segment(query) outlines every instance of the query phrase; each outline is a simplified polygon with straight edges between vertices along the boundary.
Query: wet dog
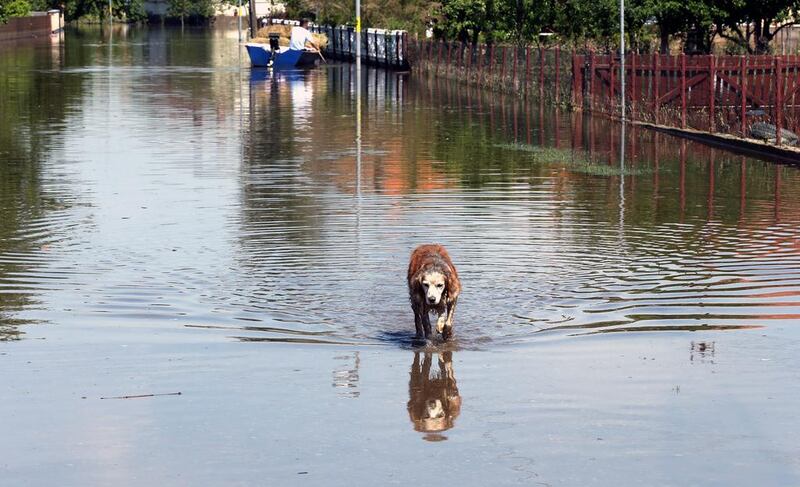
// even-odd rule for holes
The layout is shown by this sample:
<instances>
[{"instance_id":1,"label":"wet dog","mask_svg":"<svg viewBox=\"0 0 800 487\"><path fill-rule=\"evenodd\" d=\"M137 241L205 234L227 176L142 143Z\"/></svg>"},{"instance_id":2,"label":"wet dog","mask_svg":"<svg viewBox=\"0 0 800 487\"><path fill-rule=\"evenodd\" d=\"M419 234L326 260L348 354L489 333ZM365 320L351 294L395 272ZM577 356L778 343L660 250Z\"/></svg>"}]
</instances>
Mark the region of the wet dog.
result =
<instances>
[{"instance_id":1,"label":"wet dog","mask_svg":"<svg viewBox=\"0 0 800 487\"><path fill-rule=\"evenodd\" d=\"M436 244L426 244L418 246L411 254L407 275L409 294L412 308L414 312L416 331L416 338L430 339L432 334L429 313L434 311L438 316L436 329L446 341L452 334L454 313L461 286L456 269L444 247Z\"/></svg>"}]
</instances>

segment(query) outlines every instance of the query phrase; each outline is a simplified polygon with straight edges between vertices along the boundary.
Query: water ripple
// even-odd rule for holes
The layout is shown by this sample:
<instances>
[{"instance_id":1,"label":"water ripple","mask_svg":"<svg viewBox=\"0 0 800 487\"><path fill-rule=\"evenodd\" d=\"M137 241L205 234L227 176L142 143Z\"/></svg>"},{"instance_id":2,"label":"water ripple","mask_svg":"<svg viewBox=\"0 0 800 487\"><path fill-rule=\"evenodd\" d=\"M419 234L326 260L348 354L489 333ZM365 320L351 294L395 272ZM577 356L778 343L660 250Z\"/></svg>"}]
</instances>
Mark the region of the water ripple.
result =
<instances>
[{"instance_id":1,"label":"water ripple","mask_svg":"<svg viewBox=\"0 0 800 487\"><path fill-rule=\"evenodd\" d=\"M456 347L479 347L603 333L725 331L792 325L800 318L800 221L799 172L641 131L629 136L629 170L619 171L612 142L618 135L612 124L489 98L472 92L439 94L462 101L442 107L434 88L393 73L368 69L362 153L355 153L351 72L344 66L250 78L231 66L128 66L120 53L143 48L135 44L121 46L109 66L92 60L60 70L66 79L94 86L82 100L73 98L59 129L26 127L24 133L52 137L48 150L29 162L36 177L30 194L22 171L13 182L14 193L0 196L3 238L0 250L0 337L11 337L19 323L47 323L112 332L121 328L172 331L179 339L209 337L250 342L366 345L411 343L413 324L405 281L406 261L415 244L436 241L450 248L464 286L456 318ZM125 115L113 121L106 108Z\"/></svg>"}]
</instances>

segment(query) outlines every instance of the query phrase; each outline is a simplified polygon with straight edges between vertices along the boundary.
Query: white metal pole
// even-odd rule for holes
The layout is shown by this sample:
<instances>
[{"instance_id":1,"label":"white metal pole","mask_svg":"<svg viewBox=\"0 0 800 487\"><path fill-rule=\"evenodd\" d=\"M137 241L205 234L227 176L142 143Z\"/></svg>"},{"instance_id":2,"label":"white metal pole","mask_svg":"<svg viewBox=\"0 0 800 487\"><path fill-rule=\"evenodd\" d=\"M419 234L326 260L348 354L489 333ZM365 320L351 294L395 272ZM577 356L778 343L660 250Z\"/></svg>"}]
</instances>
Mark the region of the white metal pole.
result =
<instances>
[{"instance_id":1,"label":"white metal pole","mask_svg":"<svg viewBox=\"0 0 800 487\"><path fill-rule=\"evenodd\" d=\"M241 0L239 0L238 3L237 11L238 29L238 37L240 44L242 40L242 23L241 19L242 15L242 5Z\"/></svg>"},{"instance_id":2,"label":"white metal pole","mask_svg":"<svg viewBox=\"0 0 800 487\"><path fill-rule=\"evenodd\" d=\"M626 102L625 79L626 75L625 70L625 43L624 20L624 0L620 0L620 60L621 58L620 69L621 95L621 119L623 123L625 123L626 117Z\"/></svg>"},{"instance_id":3,"label":"white metal pole","mask_svg":"<svg viewBox=\"0 0 800 487\"><path fill-rule=\"evenodd\" d=\"M356 36L356 65L357 69L360 69L361 53L361 18L360 14L361 10L361 4L360 0L356 0L356 30L355 28Z\"/></svg>"},{"instance_id":4,"label":"white metal pole","mask_svg":"<svg viewBox=\"0 0 800 487\"><path fill-rule=\"evenodd\" d=\"M356 44L356 129L357 173L356 192L360 199L361 149L361 58L361 4L360 0L356 0L356 28L355 30Z\"/></svg>"}]
</instances>

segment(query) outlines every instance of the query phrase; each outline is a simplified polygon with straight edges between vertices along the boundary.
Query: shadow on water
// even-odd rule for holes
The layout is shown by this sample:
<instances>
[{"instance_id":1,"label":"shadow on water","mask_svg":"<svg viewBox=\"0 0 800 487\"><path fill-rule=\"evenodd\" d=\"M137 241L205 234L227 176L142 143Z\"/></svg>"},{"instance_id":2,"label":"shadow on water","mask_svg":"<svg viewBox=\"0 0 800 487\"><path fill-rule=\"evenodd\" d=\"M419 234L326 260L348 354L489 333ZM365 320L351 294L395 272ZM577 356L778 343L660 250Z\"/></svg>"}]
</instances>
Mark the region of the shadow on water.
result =
<instances>
[{"instance_id":1,"label":"shadow on water","mask_svg":"<svg viewBox=\"0 0 800 487\"><path fill-rule=\"evenodd\" d=\"M414 430L425 434L422 438L427 441L443 441L448 439L443 433L453 428L456 420L461 412L462 400L458 390L452 360L452 352L447 351L438 353L424 352L415 352L410 372L409 389L409 400L407 404L407 408ZM437 370L432 370L434 355L436 356Z\"/></svg>"}]
</instances>

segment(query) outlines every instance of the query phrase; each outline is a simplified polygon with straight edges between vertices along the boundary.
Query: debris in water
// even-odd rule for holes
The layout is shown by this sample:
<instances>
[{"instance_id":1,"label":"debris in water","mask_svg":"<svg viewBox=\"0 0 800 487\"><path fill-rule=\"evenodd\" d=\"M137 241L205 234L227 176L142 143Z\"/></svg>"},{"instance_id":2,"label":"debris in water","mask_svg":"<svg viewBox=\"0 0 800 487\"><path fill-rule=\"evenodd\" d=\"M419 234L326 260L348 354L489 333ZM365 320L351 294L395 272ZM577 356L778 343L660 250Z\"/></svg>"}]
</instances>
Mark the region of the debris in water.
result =
<instances>
[{"instance_id":1,"label":"debris in water","mask_svg":"<svg viewBox=\"0 0 800 487\"><path fill-rule=\"evenodd\" d=\"M101 397L100 400L111 399L126 399L143 398L161 396L167 396L182 395L182 392L174 392L172 393L162 393L154 394L134 395L116 396L108 397Z\"/></svg>"}]
</instances>

